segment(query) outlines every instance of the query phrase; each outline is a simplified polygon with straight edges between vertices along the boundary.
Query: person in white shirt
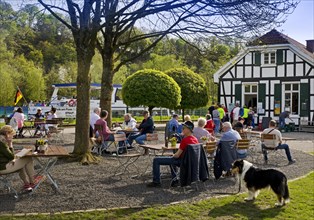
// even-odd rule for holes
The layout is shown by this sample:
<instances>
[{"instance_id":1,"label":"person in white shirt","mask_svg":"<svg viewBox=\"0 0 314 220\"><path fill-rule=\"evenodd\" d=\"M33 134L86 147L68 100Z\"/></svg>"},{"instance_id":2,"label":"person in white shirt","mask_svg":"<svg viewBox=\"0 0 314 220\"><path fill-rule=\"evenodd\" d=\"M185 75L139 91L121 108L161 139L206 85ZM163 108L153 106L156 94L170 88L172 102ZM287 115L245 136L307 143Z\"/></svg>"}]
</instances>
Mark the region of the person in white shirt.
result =
<instances>
[{"instance_id":1,"label":"person in white shirt","mask_svg":"<svg viewBox=\"0 0 314 220\"><path fill-rule=\"evenodd\" d=\"M211 136L211 134L205 129L204 128L204 127L206 123L206 122L205 118L199 118L198 121L198 126L196 127L194 127L193 131L193 135L198 139L199 143L203 143L204 141L200 138L205 137L206 137L208 141L209 140L215 140L215 138Z\"/></svg>"},{"instance_id":2,"label":"person in white shirt","mask_svg":"<svg viewBox=\"0 0 314 220\"><path fill-rule=\"evenodd\" d=\"M93 110L93 111L90 116L90 137L93 137L94 126L97 120L100 119L99 113L100 115L101 109L97 107Z\"/></svg>"},{"instance_id":3,"label":"person in white shirt","mask_svg":"<svg viewBox=\"0 0 314 220\"><path fill-rule=\"evenodd\" d=\"M23 131L25 116L21 107L19 107L14 114L12 118L14 118L16 120L17 124L18 132L18 136L23 137L24 137L23 135Z\"/></svg>"},{"instance_id":4,"label":"person in white shirt","mask_svg":"<svg viewBox=\"0 0 314 220\"><path fill-rule=\"evenodd\" d=\"M232 111L233 119L232 117L233 120L232 125L234 125L238 122L239 114L240 110L239 103L236 103L234 109Z\"/></svg>"},{"instance_id":5,"label":"person in white shirt","mask_svg":"<svg viewBox=\"0 0 314 220\"><path fill-rule=\"evenodd\" d=\"M297 162L293 159L292 158L289 147L287 144L282 144L282 135L280 131L276 129L276 122L275 120L271 120L269 123L269 128L264 129L263 134L275 134L276 136L276 148L279 149L284 149L288 160L289 161L289 165L294 163ZM262 144L262 151L264 156L264 160L267 165L268 158L267 155L267 150L264 148L267 147L267 143L266 140L264 144ZM270 142L269 144L271 144Z\"/></svg>"},{"instance_id":6,"label":"person in white shirt","mask_svg":"<svg viewBox=\"0 0 314 220\"><path fill-rule=\"evenodd\" d=\"M131 130L137 131L138 129L136 127L137 122L133 117L132 119L132 115L129 113L128 113L124 115L124 121L121 126L124 129L133 129Z\"/></svg>"},{"instance_id":7,"label":"person in white shirt","mask_svg":"<svg viewBox=\"0 0 314 220\"><path fill-rule=\"evenodd\" d=\"M58 118L56 112L56 108L52 107L50 112L48 114L46 118L46 120L51 120L55 118ZM46 132L48 135L49 127L55 127L56 129L57 125L58 124L46 124L45 126Z\"/></svg>"}]
</instances>

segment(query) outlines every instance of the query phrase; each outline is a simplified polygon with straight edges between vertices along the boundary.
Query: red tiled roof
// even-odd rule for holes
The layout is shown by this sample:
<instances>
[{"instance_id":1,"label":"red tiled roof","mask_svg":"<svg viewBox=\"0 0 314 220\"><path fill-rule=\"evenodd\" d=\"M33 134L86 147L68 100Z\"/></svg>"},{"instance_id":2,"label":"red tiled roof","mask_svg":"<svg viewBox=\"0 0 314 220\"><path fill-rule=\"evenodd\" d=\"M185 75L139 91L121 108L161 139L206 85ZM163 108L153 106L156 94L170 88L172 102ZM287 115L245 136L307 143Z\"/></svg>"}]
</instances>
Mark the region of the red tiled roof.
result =
<instances>
[{"instance_id":1,"label":"red tiled roof","mask_svg":"<svg viewBox=\"0 0 314 220\"><path fill-rule=\"evenodd\" d=\"M304 45L293 39L281 33L274 29L264 35L252 41L247 44L249 46L271 45L280 44L289 44L293 45L299 49L304 53L313 58L314 60L314 53L312 53L306 49L305 45Z\"/></svg>"}]
</instances>

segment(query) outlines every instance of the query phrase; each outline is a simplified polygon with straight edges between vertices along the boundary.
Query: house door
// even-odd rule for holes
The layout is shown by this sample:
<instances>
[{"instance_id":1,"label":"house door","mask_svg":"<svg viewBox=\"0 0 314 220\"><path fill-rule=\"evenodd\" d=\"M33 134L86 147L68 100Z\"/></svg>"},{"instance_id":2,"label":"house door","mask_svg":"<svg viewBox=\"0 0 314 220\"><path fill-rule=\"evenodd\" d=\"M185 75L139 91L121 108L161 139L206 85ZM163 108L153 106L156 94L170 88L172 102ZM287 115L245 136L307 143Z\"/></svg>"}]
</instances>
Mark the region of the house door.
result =
<instances>
[{"instance_id":1,"label":"house door","mask_svg":"<svg viewBox=\"0 0 314 220\"><path fill-rule=\"evenodd\" d=\"M257 95L255 94L245 94L244 100L244 104L249 108L250 107L256 107L257 105Z\"/></svg>"},{"instance_id":2,"label":"house door","mask_svg":"<svg viewBox=\"0 0 314 220\"><path fill-rule=\"evenodd\" d=\"M256 107L257 105L257 85L255 84L247 84L245 85L244 86L244 103L248 108L251 107Z\"/></svg>"}]
</instances>

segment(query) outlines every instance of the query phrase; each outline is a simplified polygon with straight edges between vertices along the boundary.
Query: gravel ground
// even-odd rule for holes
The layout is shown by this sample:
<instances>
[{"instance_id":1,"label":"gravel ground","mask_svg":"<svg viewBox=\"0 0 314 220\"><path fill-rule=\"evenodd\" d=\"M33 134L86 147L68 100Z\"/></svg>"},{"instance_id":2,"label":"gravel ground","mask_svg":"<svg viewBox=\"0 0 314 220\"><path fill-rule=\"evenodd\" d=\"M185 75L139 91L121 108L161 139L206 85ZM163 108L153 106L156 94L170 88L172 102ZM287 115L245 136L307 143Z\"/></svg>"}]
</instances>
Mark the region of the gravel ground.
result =
<instances>
[{"instance_id":1,"label":"gravel ground","mask_svg":"<svg viewBox=\"0 0 314 220\"><path fill-rule=\"evenodd\" d=\"M1 187L0 190L0 213L11 213L56 212L72 210L81 210L101 208L124 207L161 204L168 204L173 202L194 201L217 195L216 193L235 193L238 186L233 178L219 179L217 182L212 179L206 182L198 184L199 190L194 186L185 190L179 187L175 188L170 188L170 178L168 168L164 167L164 173L161 188L148 188L144 185L152 180L150 172L142 176L134 178L130 178L126 175L122 176L113 176L118 164L117 158L107 156L103 158L98 165L83 166L78 163L71 163L64 161L59 161L51 172L57 181L61 190L61 194L55 192L47 180L43 183L34 195L22 194L17 202L13 197L13 194L9 193ZM269 165L256 164L257 166L266 168L275 167L282 171L287 175L288 179L292 179L304 175L313 170L314 166L314 157L302 151L291 149L293 156L298 162L288 167L286 157L278 165L271 165L275 161L270 161ZM138 169L132 167L132 175L138 172L143 173L147 167L151 169L151 162L147 155L141 158L137 161ZM74 137L74 133L68 132L65 135L65 147L71 152ZM17 175L12 175L12 180L13 184L17 189L23 185ZM300 138L300 133L297 138L303 140L299 142L300 146L304 140L312 144L312 135ZM291 195L292 200L295 195Z\"/></svg>"}]
</instances>

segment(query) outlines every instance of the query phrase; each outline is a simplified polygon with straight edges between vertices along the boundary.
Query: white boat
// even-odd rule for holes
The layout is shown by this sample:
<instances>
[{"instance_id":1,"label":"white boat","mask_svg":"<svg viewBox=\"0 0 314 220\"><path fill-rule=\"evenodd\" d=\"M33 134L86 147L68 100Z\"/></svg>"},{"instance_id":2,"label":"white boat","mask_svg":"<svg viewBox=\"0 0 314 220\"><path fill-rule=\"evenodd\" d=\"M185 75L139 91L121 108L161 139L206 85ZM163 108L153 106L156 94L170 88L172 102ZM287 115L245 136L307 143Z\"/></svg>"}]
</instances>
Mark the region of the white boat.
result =
<instances>
[{"instance_id":1,"label":"white boat","mask_svg":"<svg viewBox=\"0 0 314 220\"><path fill-rule=\"evenodd\" d=\"M55 107L57 110L56 114L61 118L76 118L76 97L62 97L58 96L59 89L76 89L76 83L64 83L62 84L53 84L52 86L54 90L49 103L48 106L29 106L28 115L35 115L39 107L41 108L43 113L49 112L51 109L51 107ZM129 108L123 103L121 95L122 85L116 84L113 85L112 102L112 113L113 117L118 117L128 112L141 111L145 108L141 107L133 108ZM92 112L94 108L99 107L100 100L92 97L90 101L90 109ZM101 90L101 84L95 83L91 83L91 90Z\"/></svg>"}]
</instances>

